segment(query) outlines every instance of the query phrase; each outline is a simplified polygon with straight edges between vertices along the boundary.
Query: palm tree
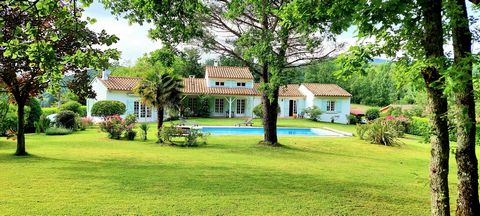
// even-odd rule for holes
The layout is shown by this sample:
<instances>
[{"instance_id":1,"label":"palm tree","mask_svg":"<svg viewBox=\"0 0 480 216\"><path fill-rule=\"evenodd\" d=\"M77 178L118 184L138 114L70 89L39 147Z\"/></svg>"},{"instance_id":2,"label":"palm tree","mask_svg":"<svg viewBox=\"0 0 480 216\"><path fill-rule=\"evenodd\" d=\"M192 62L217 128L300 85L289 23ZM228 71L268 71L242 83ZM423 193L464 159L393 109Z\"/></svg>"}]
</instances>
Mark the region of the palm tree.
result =
<instances>
[{"instance_id":1,"label":"palm tree","mask_svg":"<svg viewBox=\"0 0 480 216\"><path fill-rule=\"evenodd\" d=\"M155 106L157 110L157 114L158 144L163 142L160 136L162 127L163 126L164 112L165 108L178 108L181 97L182 79L175 75L171 73L168 69L164 69L159 72L151 72L147 73L145 77L140 82L136 88L135 86L134 92L139 95L144 103L151 106Z\"/></svg>"}]
</instances>

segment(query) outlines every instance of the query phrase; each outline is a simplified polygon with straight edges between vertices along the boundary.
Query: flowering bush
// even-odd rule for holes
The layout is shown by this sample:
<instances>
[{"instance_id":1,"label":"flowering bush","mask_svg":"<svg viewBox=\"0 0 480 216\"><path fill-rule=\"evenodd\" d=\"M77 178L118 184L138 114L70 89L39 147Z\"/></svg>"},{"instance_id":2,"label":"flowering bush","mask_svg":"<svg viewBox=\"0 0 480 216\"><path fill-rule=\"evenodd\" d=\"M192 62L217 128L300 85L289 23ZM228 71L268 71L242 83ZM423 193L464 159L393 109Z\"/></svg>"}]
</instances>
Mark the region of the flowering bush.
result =
<instances>
[{"instance_id":1,"label":"flowering bush","mask_svg":"<svg viewBox=\"0 0 480 216\"><path fill-rule=\"evenodd\" d=\"M104 121L100 123L100 129L103 131L108 133L108 137L111 139L120 139L121 136L125 128L123 124L124 122L122 118L118 115L112 115L114 116L110 116L106 117Z\"/></svg>"},{"instance_id":2,"label":"flowering bush","mask_svg":"<svg viewBox=\"0 0 480 216\"><path fill-rule=\"evenodd\" d=\"M120 139L122 135L123 133L125 137L125 138L129 140L133 140L136 136L137 132L135 131L134 130L136 122L136 117L131 115L127 116L124 120L118 115L112 115L114 116L110 116L106 117L104 121L100 123L100 129L105 132L106 132L110 135L107 136L111 139Z\"/></svg>"},{"instance_id":3,"label":"flowering bush","mask_svg":"<svg viewBox=\"0 0 480 216\"><path fill-rule=\"evenodd\" d=\"M86 126L93 126L94 122L93 124L93 118L91 117L82 117L81 119L81 123Z\"/></svg>"}]
</instances>

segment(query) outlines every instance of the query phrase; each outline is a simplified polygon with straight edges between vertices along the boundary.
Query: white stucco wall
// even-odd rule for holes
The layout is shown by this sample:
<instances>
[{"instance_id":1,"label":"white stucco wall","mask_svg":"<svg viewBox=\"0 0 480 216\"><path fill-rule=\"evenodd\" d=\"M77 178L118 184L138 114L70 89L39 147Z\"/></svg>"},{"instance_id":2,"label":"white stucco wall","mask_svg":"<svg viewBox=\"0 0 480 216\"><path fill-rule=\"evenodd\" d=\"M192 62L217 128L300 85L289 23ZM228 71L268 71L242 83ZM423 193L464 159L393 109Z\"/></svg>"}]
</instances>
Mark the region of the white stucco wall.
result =
<instances>
[{"instance_id":1,"label":"white stucco wall","mask_svg":"<svg viewBox=\"0 0 480 216\"><path fill-rule=\"evenodd\" d=\"M207 80L206 78L207 86L208 87L215 87L234 88L253 88L253 80L243 79L226 79L212 78L208 78ZM246 83L246 86L244 87L237 86L237 84L238 82L242 82ZM216 86L215 83L218 82L224 82L224 86Z\"/></svg>"},{"instance_id":2,"label":"white stucco wall","mask_svg":"<svg viewBox=\"0 0 480 216\"><path fill-rule=\"evenodd\" d=\"M120 101L126 105L126 110L125 114L120 117L124 118L130 114L134 114L134 101L140 101L140 97L130 92L126 91L110 91L100 82L99 78L94 79L92 82L92 88L97 94L96 98L91 98L87 99L87 116L91 116L91 108L97 101L108 100ZM152 117L143 117L145 118L139 117L138 120L140 122L151 122L156 121L157 115L156 108L151 106L152 113Z\"/></svg>"},{"instance_id":3,"label":"white stucco wall","mask_svg":"<svg viewBox=\"0 0 480 216\"><path fill-rule=\"evenodd\" d=\"M314 101L314 105L315 105L321 109L322 113L319 119L321 121L327 122L331 122L333 118L333 122L338 123L346 124L348 123L348 119L347 117L350 113L350 97L315 97ZM327 101L335 101L335 111L328 111L327 113Z\"/></svg>"},{"instance_id":4,"label":"white stucco wall","mask_svg":"<svg viewBox=\"0 0 480 216\"><path fill-rule=\"evenodd\" d=\"M313 93L309 90L302 84L299 88L298 90L304 95L305 95L305 103L304 107L312 107L314 104L314 99L315 97Z\"/></svg>"}]
</instances>

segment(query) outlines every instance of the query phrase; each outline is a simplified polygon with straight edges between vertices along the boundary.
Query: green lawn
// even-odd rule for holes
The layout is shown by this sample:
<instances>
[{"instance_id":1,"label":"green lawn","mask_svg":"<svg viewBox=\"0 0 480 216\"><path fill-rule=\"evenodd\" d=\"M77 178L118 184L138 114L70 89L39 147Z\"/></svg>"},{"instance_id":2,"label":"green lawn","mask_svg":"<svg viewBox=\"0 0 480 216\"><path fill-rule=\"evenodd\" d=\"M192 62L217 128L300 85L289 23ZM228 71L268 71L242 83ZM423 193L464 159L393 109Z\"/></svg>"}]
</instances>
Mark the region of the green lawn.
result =
<instances>
[{"instance_id":1,"label":"green lawn","mask_svg":"<svg viewBox=\"0 0 480 216\"><path fill-rule=\"evenodd\" d=\"M15 142L0 138L0 214L5 215L428 215L430 204L428 174L429 146L412 137L403 140L404 144L398 147L387 147L366 143L355 138L279 137L285 147L273 148L256 145L261 136L210 136L206 147L194 148L180 148L154 144L153 128L149 142L135 141L110 140L95 128L69 135L57 137L31 134L27 136L27 150L33 155L29 157L13 157ZM316 123L306 120L281 119L278 126L321 127L334 125L323 123ZM195 119L205 125L231 125L239 120L211 119ZM456 194L453 158L450 184L452 196ZM349 131L354 131L353 126L335 125ZM456 200L452 199L452 209Z\"/></svg>"}]
</instances>

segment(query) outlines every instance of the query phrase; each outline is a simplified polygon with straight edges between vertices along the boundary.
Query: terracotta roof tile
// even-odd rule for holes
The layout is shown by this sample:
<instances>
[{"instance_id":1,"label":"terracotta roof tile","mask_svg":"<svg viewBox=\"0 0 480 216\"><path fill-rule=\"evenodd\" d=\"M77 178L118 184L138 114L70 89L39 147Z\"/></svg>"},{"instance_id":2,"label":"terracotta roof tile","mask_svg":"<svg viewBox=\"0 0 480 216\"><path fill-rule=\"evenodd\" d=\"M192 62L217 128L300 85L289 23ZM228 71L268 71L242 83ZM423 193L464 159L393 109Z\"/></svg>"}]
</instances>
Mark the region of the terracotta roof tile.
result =
<instances>
[{"instance_id":1,"label":"terracotta roof tile","mask_svg":"<svg viewBox=\"0 0 480 216\"><path fill-rule=\"evenodd\" d=\"M253 79L253 75L247 67L240 67L220 66L206 66L206 75L207 73L209 78L218 78L237 79Z\"/></svg>"},{"instance_id":2,"label":"terracotta roof tile","mask_svg":"<svg viewBox=\"0 0 480 216\"><path fill-rule=\"evenodd\" d=\"M110 76L107 81L97 77L98 80L106 86L108 90L128 91L131 91L137 84L141 79L142 78L134 77L126 77L114 76Z\"/></svg>"},{"instance_id":3,"label":"terracotta roof tile","mask_svg":"<svg viewBox=\"0 0 480 216\"><path fill-rule=\"evenodd\" d=\"M298 84L289 84L285 86L281 86L279 90L279 96L283 96L298 97L302 97L304 96L298 89L300 85Z\"/></svg>"},{"instance_id":4,"label":"terracotta roof tile","mask_svg":"<svg viewBox=\"0 0 480 216\"><path fill-rule=\"evenodd\" d=\"M330 84L310 83L304 83L303 85L309 90L316 96L332 96L347 97L351 97L352 95L348 92L339 86L335 84Z\"/></svg>"}]
</instances>

